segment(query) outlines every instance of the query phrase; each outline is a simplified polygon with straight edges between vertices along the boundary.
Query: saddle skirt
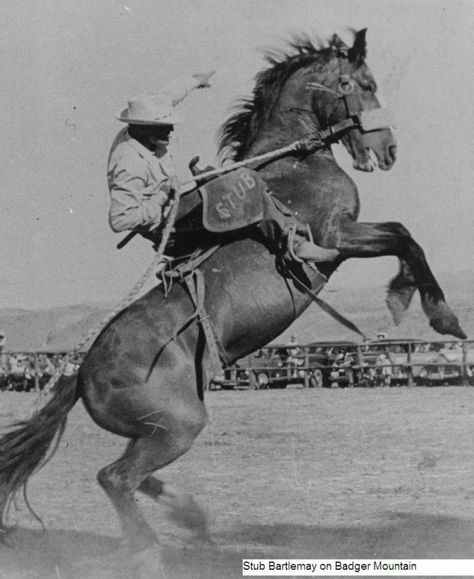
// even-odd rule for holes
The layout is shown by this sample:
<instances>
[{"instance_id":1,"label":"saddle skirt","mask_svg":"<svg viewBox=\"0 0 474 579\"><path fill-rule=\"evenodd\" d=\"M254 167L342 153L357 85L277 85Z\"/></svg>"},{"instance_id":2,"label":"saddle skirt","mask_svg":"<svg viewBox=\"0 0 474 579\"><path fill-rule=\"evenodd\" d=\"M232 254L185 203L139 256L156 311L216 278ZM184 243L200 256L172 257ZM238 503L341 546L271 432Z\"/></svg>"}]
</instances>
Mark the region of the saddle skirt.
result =
<instances>
[{"instance_id":1,"label":"saddle skirt","mask_svg":"<svg viewBox=\"0 0 474 579\"><path fill-rule=\"evenodd\" d=\"M212 180L199 188L203 206L202 223L206 230L215 233L222 233L243 228L262 220L264 211L264 202L263 197L267 188L266 184L256 171L246 168L239 168L226 175Z\"/></svg>"}]
</instances>

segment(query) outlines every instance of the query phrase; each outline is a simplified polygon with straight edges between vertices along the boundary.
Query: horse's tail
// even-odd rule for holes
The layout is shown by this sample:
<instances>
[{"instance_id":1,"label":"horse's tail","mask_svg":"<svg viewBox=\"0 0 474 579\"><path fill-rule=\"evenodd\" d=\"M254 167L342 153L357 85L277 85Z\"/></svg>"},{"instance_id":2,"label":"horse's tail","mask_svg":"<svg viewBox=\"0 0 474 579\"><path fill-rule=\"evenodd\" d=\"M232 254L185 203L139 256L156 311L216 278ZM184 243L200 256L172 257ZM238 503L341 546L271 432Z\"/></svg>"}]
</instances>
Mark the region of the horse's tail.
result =
<instances>
[{"instance_id":1,"label":"horse's tail","mask_svg":"<svg viewBox=\"0 0 474 579\"><path fill-rule=\"evenodd\" d=\"M51 397L44 407L36 411L30 419L17 422L11 425L10 430L0 438L0 531L6 531L6 519L9 507L18 492L22 490L26 505L32 513L42 524L41 520L31 508L26 495L26 486L30 477L45 464L55 453L65 428L67 420L67 415L79 397L77 382L77 376L62 376L53 389Z\"/></svg>"}]
</instances>

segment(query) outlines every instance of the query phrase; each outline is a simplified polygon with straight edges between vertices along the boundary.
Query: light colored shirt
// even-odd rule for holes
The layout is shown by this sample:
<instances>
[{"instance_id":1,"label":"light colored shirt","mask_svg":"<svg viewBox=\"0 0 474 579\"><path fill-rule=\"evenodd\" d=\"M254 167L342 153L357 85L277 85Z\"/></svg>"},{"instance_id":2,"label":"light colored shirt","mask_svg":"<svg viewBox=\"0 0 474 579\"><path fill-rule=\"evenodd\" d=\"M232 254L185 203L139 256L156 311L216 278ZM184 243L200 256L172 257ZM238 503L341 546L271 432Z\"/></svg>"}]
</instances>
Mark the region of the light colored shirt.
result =
<instances>
[{"instance_id":1,"label":"light colored shirt","mask_svg":"<svg viewBox=\"0 0 474 579\"><path fill-rule=\"evenodd\" d=\"M124 128L115 139L109 160L107 173L110 196L109 223L113 231L119 232L131 229L149 229L160 223L162 215L162 208L169 195L169 177L175 174L175 168L168 153L159 159L148 149L128 134L128 130Z\"/></svg>"},{"instance_id":2,"label":"light colored shirt","mask_svg":"<svg viewBox=\"0 0 474 579\"><path fill-rule=\"evenodd\" d=\"M170 189L170 178L176 175L176 169L171 157L168 153L159 158L151 151L129 135L126 127L120 131L113 142L109 156L107 170L107 178L110 195L109 224L113 231L118 232L129 230L146 231L154 228L162 221L162 209L169 195ZM183 100L190 92L198 86L198 81L194 78L190 78L167 85L160 93L160 99L174 106Z\"/></svg>"}]
</instances>

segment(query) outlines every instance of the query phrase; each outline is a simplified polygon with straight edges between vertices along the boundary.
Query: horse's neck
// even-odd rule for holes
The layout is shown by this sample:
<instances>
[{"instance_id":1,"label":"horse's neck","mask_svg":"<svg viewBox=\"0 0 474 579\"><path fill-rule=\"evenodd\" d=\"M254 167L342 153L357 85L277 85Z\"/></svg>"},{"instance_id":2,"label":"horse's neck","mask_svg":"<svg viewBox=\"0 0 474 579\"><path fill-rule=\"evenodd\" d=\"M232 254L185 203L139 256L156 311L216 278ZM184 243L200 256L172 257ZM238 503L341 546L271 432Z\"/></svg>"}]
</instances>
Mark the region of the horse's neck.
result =
<instances>
[{"instance_id":1,"label":"horse's neck","mask_svg":"<svg viewBox=\"0 0 474 579\"><path fill-rule=\"evenodd\" d=\"M357 190L352 180L337 163L330 147L326 147L307 156L303 154L291 154L266 165L261 169L262 176L279 199L289 205L317 229L324 225L323 220L331 213L335 206L344 207L349 214L358 213L358 199ZM258 136L245 154L247 158L286 146L305 138L314 137L317 133L317 120L309 109L309 105L304 105L303 110L297 108L296 104L283 100L259 132Z\"/></svg>"},{"instance_id":2,"label":"horse's neck","mask_svg":"<svg viewBox=\"0 0 474 579\"><path fill-rule=\"evenodd\" d=\"M280 148L285 147L295 142L313 135L315 130L315 125L308 113L300 112L296 107L294 111L285 111L281 112L281 108L271 116L271 117L261 129L258 136L249 148L245 155L246 159L255 156Z\"/></svg>"}]
</instances>

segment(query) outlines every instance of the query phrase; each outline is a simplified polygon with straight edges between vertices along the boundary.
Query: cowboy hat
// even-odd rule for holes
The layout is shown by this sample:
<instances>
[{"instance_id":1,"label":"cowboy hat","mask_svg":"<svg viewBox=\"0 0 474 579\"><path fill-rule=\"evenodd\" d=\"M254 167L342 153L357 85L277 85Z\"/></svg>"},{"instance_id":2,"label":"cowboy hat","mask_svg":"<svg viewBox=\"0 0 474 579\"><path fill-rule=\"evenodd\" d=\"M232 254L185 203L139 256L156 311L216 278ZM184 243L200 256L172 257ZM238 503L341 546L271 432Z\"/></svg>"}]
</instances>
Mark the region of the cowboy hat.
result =
<instances>
[{"instance_id":1,"label":"cowboy hat","mask_svg":"<svg viewBox=\"0 0 474 579\"><path fill-rule=\"evenodd\" d=\"M183 118L176 114L173 107L162 102L157 96L151 95L141 95L129 100L128 105L117 117L120 121L130 124L151 125L172 125L183 122Z\"/></svg>"}]
</instances>

